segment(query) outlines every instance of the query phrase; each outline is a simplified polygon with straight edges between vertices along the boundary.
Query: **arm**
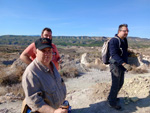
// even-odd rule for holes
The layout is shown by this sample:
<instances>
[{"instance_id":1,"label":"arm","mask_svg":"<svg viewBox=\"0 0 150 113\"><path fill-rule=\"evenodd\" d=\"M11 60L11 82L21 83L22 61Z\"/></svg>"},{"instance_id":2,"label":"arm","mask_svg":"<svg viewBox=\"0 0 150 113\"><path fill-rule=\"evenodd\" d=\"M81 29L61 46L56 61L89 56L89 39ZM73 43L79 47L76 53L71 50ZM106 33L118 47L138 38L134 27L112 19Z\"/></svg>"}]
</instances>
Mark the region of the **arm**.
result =
<instances>
[{"instance_id":1,"label":"arm","mask_svg":"<svg viewBox=\"0 0 150 113\"><path fill-rule=\"evenodd\" d=\"M68 111L68 109L63 109L61 108L55 109L50 106L46 105L43 105L38 111L41 113L67 113Z\"/></svg>"},{"instance_id":2,"label":"arm","mask_svg":"<svg viewBox=\"0 0 150 113\"><path fill-rule=\"evenodd\" d=\"M43 105L38 111L38 112L43 113L54 113L55 109L48 105Z\"/></svg>"},{"instance_id":3,"label":"arm","mask_svg":"<svg viewBox=\"0 0 150 113\"><path fill-rule=\"evenodd\" d=\"M24 63L29 64L33 61L32 60L30 57L32 56L35 57L35 51L34 53L35 49L35 44L33 43L31 44L24 50L20 56L20 58Z\"/></svg>"},{"instance_id":4,"label":"arm","mask_svg":"<svg viewBox=\"0 0 150 113\"><path fill-rule=\"evenodd\" d=\"M55 53L56 51L56 56L55 56L58 63L60 59L60 57L59 53L56 46L57 45L52 44L54 51Z\"/></svg>"},{"instance_id":5,"label":"arm","mask_svg":"<svg viewBox=\"0 0 150 113\"><path fill-rule=\"evenodd\" d=\"M57 62L60 63L58 64L62 63L62 60L56 47L55 45L56 51Z\"/></svg>"},{"instance_id":6,"label":"arm","mask_svg":"<svg viewBox=\"0 0 150 113\"><path fill-rule=\"evenodd\" d=\"M56 70L59 70L59 63L61 63L62 59L61 61L60 56L56 47L53 43L52 45L53 49L53 53L57 53L54 55L53 56L52 62L56 65L54 66L58 69Z\"/></svg>"},{"instance_id":7,"label":"arm","mask_svg":"<svg viewBox=\"0 0 150 113\"><path fill-rule=\"evenodd\" d=\"M28 54L23 52L20 56L20 58L24 63L29 64L33 61L31 60L29 55Z\"/></svg>"},{"instance_id":8,"label":"arm","mask_svg":"<svg viewBox=\"0 0 150 113\"><path fill-rule=\"evenodd\" d=\"M122 63L122 65L126 70L131 71L132 69L131 65L124 63Z\"/></svg>"},{"instance_id":9,"label":"arm","mask_svg":"<svg viewBox=\"0 0 150 113\"><path fill-rule=\"evenodd\" d=\"M22 86L25 94L25 98L26 104L33 110L31 111L36 111L41 107L46 104L43 99L42 96L43 93L42 92L40 89L41 89L41 85L39 80L35 74L34 76L34 72L30 72L32 71L28 69L30 68L27 67L23 75L22 82Z\"/></svg>"}]
</instances>

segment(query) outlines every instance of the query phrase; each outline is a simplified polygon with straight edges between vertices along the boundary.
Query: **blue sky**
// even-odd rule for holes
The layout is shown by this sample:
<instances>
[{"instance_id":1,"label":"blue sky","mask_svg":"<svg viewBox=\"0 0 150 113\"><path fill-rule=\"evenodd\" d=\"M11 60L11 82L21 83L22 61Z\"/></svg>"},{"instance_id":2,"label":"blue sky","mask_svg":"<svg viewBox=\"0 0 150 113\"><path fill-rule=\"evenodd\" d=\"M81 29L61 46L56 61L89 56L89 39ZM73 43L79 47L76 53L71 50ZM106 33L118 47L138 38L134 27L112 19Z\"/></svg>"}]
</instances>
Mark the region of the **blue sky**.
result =
<instances>
[{"instance_id":1,"label":"blue sky","mask_svg":"<svg viewBox=\"0 0 150 113\"><path fill-rule=\"evenodd\" d=\"M130 31L128 36L134 36L144 38L150 38L150 0L0 0L0 35L40 35L43 28L47 27L51 28L53 32L53 36L102 36L113 37L117 32L119 24L127 23Z\"/></svg>"}]
</instances>

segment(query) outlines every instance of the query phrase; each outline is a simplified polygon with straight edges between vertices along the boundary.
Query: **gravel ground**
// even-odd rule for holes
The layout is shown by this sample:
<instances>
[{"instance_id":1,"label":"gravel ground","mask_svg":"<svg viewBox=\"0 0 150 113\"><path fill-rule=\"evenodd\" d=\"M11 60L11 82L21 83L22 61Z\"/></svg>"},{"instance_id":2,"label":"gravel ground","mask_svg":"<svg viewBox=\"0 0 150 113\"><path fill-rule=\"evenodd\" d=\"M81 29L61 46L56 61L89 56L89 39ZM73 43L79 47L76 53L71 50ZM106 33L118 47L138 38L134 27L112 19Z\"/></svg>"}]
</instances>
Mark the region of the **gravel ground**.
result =
<instances>
[{"instance_id":1,"label":"gravel ground","mask_svg":"<svg viewBox=\"0 0 150 113\"><path fill-rule=\"evenodd\" d=\"M127 105L124 104L124 99L123 90L120 92L119 96L121 99L121 101L119 102L123 107L122 111L117 111L111 108L107 105L106 98L108 94L111 83L111 79L110 72L108 71L101 71L94 69L93 69L89 72L88 72L77 78L67 79L66 83L67 89L67 98L65 99L69 100L70 104L72 107L72 113L117 113L150 113L150 97L142 96L141 95L138 97L139 99L136 103L132 102ZM14 102L9 102L1 104L0 105L0 113L20 113L22 101L16 101ZM133 80L139 76L148 77L149 77L149 74L144 74L138 75L127 73L126 74L126 80L124 81L127 81L133 78L135 78ZM130 87L125 83L125 88L122 89L127 90L126 89L126 87ZM143 81L143 85L147 85L146 81L145 84ZM144 91L143 94L144 96Z\"/></svg>"}]
</instances>

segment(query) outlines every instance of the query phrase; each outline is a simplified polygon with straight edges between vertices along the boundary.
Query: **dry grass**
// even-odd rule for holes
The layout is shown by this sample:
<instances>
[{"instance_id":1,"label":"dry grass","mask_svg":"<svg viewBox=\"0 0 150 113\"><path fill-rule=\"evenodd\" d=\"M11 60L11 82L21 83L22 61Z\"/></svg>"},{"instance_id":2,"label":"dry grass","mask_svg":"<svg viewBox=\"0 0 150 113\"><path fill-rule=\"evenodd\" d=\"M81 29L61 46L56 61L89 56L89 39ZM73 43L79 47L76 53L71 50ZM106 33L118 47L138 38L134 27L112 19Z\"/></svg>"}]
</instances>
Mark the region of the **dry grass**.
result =
<instances>
[{"instance_id":1,"label":"dry grass","mask_svg":"<svg viewBox=\"0 0 150 113\"><path fill-rule=\"evenodd\" d=\"M80 75L77 69L73 67L69 68L70 67L63 69L59 71L60 75L63 77L69 78L73 78L79 76L80 76Z\"/></svg>"},{"instance_id":2,"label":"dry grass","mask_svg":"<svg viewBox=\"0 0 150 113\"><path fill-rule=\"evenodd\" d=\"M6 87L2 87L4 86L0 87L0 96L5 95L7 92Z\"/></svg>"},{"instance_id":3,"label":"dry grass","mask_svg":"<svg viewBox=\"0 0 150 113\"><path fill-rule=\"evenodd\" d=\"M5 87L3 86L0 87L0 96L7 95L5 94L11 93L17 97L25 98L23 97L25 97L23 89L21 85L22 84L16 84L14 85Z\"/></svg>"},{"instance_id":4,"label":"dry grass","mask_svg":"<svg viewBox=\"0 0 150 113\"><path fill-rule=\"evenodd\" d=\"M3 71L1 71L0 76L0 85L5 86L11 86L11 85L20 83L22 78L22 75L24 71L21 67L17 67L15 71L13 73L7 74L7 72Z\"/></svg>"},{"instance_id":5,"label":"dry grass","mask_svg":"<svg viewBox=\"0 0 150 113\"><path fill-rule=\"evenodd\" d=\"M8 86L6 85L11 86L13 84L15 84L19 82L19 78L16 76L12 74L11 76L7 76L0 78L0 84L3 86Z\"/></svg>"},{"instance_id":6,"label":"dry grass","mask_svg":"<svg viewBox=\"0 0 150 113\"><path fill-rule=\"evenodd\" d=\"M21 83L20 84L16 84L11 86L12 87L8 86L6 88L7 93L12 93L17 96L24 97L25 96L24 93Z\"/></svg>"},{"instance_id":7,"label":"dry grass","mask_svg":"<svg viewBox=\"0 0 150 113\"><path fill-rule=\"evenodd\" d=\"M145 67L146 68L135 67L137 66L132 66L132 70L131 73L136 74L141 74L148 73L148 69Z\"/></svg>"},{"instance_id":8,"label":"dry grass","mask_svg":"<svg viewBox=\"0 0 150 113\"><path fill-rule=\"evenodd\" d=\"M97 64L97 65L93 63L90 63L88 66L88 68L92 68L97 69L102 71L106 71L107 69L106 65L102 64Z\"/></svg>"},{"instance_id":9,"label":"dry grass","mask_svg":"<svg viewBox=\"0 0 150 113\"><path fill-rule=\"evenodd\" d=\"M147 51L150 51L150 48L141 48L143 49L139 48L141 49L137 49L138 52L143 54L146 55L150 56L150 52Z\"/></svg>"}]
</instances>

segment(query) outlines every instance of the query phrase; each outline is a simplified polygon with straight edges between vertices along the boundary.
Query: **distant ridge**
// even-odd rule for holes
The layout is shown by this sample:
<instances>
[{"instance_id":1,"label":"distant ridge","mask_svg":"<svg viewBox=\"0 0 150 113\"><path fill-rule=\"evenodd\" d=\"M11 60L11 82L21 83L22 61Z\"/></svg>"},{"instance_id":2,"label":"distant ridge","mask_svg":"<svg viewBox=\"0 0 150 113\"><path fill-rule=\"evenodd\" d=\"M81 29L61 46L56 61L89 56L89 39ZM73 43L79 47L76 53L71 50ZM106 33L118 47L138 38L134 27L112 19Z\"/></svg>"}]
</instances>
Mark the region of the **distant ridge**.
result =
<instances>
[{"instance_id":1,"label":"distant ridge","mask_svg":"<svg viewBox=\"0 0 150 113\"><path fill-rule=\"evenodd\" d=\"M112 37L107 37L103 36L99 37L97 36L53 36L53 43L57 44L55 45L70 46L97 46L101 47L106 40L109 40L107 39ZM2 35L4 36L0 36L0 45L15 45L26 46L30 44L36 40L36 39L40 38L40 35ZM139 47L137 48L144 47L150 47L150 39L146 38L132 37L128 37L129 46L134 47Z\"/></svg>"}]
</instances>

